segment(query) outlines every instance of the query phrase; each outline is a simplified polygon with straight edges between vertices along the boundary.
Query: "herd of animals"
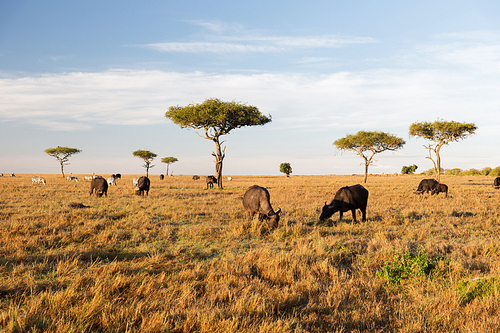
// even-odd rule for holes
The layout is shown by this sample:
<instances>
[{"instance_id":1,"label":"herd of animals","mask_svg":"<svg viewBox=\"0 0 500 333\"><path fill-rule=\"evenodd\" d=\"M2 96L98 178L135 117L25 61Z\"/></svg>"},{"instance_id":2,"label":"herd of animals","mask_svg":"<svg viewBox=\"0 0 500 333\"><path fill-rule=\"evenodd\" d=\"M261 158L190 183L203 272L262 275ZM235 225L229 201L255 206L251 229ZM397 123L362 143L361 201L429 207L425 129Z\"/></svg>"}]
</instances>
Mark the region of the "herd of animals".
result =
<instances>
[{"instance_id":1,"label":"herd of animals","mask_svg":"<svg viewBox=\"0 0 500 333\"><path fill-rule=\"evenodd\" d=\"M369 193L361 184L343 187L338 190L333 199L328 205L325 201L319 220L323 221L328 219L337 212L339 212L339 222L342 218L344 212L352 211L353 222L356 222L356 210L359 209L362 214L362 221L366 221L366 211ZM281 209L274 211L270 203L270 195L267 189L257 185L253 185L247 189L243 197L243 206L247 214L247 220L251 222L256 213L260 222L267 222L269 228L273 229L277 227L280 219ZM89 176L85 176L85 180L91 180L90 191L90 195L94 194L98 197L107 196L108 186L116 186L116 179L121 179L121 174L114 174L107 179L97 175ZM431 195L443 193L448 197L448 186L433 179L422 179L419 184L415 194L431 193ZM145 194L148 196L150 187L150 178L144 176L132 179L136 194L142 196ZM218 183L216 177L207 175L206 179L207 189L211 188ZM32 184L41 184L46 185L45 178L38 176L32 176ZM496 177L492 186L496 189L500 189L500 177ZM78 182L77 176L67 176L67 182ZM198 180L201 178L197 175L193 175L193 180ZM0 178L4 175L0 173ZM159 179L163 179L162 174ZM232 180L231 176L227 180ZM11 176L16 177L13 173Z\"/></svg>"}]
</instances>

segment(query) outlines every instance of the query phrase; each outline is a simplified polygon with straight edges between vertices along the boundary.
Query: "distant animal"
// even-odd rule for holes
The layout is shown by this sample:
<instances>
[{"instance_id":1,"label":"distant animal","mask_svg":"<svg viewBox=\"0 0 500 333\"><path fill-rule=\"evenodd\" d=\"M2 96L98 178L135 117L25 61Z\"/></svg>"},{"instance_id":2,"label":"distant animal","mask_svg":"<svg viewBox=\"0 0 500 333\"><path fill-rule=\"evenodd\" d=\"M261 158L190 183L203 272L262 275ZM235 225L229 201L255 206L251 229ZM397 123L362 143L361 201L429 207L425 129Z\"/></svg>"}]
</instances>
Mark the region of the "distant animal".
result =
<instances>
[{"instance_id":1,"label":"distant animal","mask_svg":"<svg viewBox=\"0 0 500 333\"><path fill-rule=\"evenodd\" d=\"M117 186L116 182L115 177L109 177L107 180L108 185L111 186Z\"/></svg>"},{"instance_id":2,"label":"distant animal","mask_svg":"<svg viewBox=\"0 0 500 333\"><path fill-rule=\"evenodd\" d=\"M32 184L41 184L46 185L46 182L44 178L42 177L37 176L33 176L32 179Z\"/></svg>"},{"instance_id":3,"label":"distant animal","mask_svg":"<svg viewBox=\"0 0 500 333\"><path fill-rule=\"evenodd\" d=\"M322 222L323 221L331 217L335 212L340 212L339 221L341 221L344 212L352 211L353 221L356 222L356 209L360 209L362 213L362 221L366 221L366 210L369 193L362 185L358 184L356 185L343 187L337 191L334 198L330 204L325 203L322 209L322 212L319 218Z\"/></svg>"},{"instance_id":4,"label":"distant animal","mask_svg":"<svg viewBox=\"0 0 500 333\"><path fill-rule=\"evenodd\" d=\"M255 214L258 213L258 219L262 222L266 220L269 228L272 229L278 227L279 220L280 218L281 208L275 212L272 207L270 203L270 195L267 189L257 185L253 185L247 189L243 197L243 206L247 213L247 218L248 222L251 222Z\"/></svg>"},{"instance_id":5,"label":"distant animal","mask_svg":"<svg viewBox=\"0 0 500 333\"><path fill-rule=\"evenodd\" d=\"M121 174L119 173L115 174L114 173L114 178L117 179L121 179Z\"/></svg>"},{"instance_id":6,"label":"distant animal","mask_svg":"<svg viewBox=\"0 0 500 333\"><path fill-rule=\"evenodd\" d=\"M433 190L434 188L438 183L439 182L434 179L425 179L421 180L416 191L415 192L416 194L420 194L427 193Z\"/></svg>"},{"instance_id":7,"label":"distant animal","mask_svg":"<svg viewBox=\"0 0 500 333\"><path fill-rule=\"evenodd\" d=\"M133 178L132 182L133 180L133 186L136 187L138 183L138 179L140 178Z\"/></svg>"},{"instance_id":8,"label":"distant animal","mask_svg":"<svg viewBox=\"0 0 500 333\"><path fill-rule=\"evenodd\" d=\"M150 181L148 177L143 176L138 179L137 184L135 188L135 194L143 196L145 192L146 196L147 196L150 188Z\"/></svg>"},{"instance_id":9,"label":"distant animal","mask_svg":"<svg viewBox=\"0 0 500 333\"><path fill-rule=\"evenodd\" d=\"M195 175L191 178L194 180L198 180L201 178L197 175Z\"/></svg>"},{"instance_id":10,"label":"distant animal","mask_svg":"<svg viewBox=\"0 0 500 333\"><path fill-rule=\"evenodd\" d=\"M4 176L2 172L0 175L0 177L3 177Z\"/></svg>"},{"instance_id":11,"label":"distant animal","mask_svg":"<svg viewBox=\"0 0 500 333\"><path fill-rule=\"evenodd\" d=\"M84 180L92 180L93 178L93 176L84 176Z\"/></svg>"},{"instance_id":12,"label":"distant animal","mask_svg":"<svg viewBox=\"0 0 500 333\"><path fill-rule=\"evenodd\" d=\"M105 179L101 177L102 178L96 178L91 181L90 190L90 195L92 195L95 191L96 196L101 198L103 194L107 197L108 184Z\"/></svg>"},{"instance_id":13,"label":"distant animal","mask_svg":"<svg viewBox=\"0 0 500 333\"><path fill-rule=\"evenodd\" d=\"M67 176L67 178L66 178L68 182L69 182L73 181L78 182L78 178L75 176Z\"/></svg>"},{"instance_id":14,"label":"distant animal","mask_svg":"<svg viewBox=\"0 0 500 333\"><path fill-rule=\"evenodd\" d=\"M432 189L431 194L432 195L441 193L445 193L445 197L447 197L448 193L448 186L445 184L439 183Z\"/></svg>"},{"instance_id":15,"label":"distant animal","mask_svg":"<svg viewBox=\"0 0 500 333\"><path fill-rule=\"evenodd\" d=\"M207 176L206 178L207 190L210 186L210 188L213 188L214 184L215 184L219 183L217 182L217 178L214 177L216 176Z\"/></svg>"},{"instance_id":16,"label":"distant animal","mask_svg":"<svg viewBox=\"0 0 500 333\"><path fill-rule=\"evenodd\" d=\"M80 203L73 202L68 205L71 208L88 208L91 206L87 206L81 203Z\"/></svg>"},{"instance_id":17,"label":"distant animal","mask_svg":"<svg viewBox=\"0 0 500 333\"><path fill-rule=\"evenodd\" d=\"M231 177L226 178L229 180L227 181L232 181L233 178Z\"/></svg>"},{"instance_id":18,"label":"distant animal","mask_svg":"<svg viewBox=\"0 0 500 333\"><path fill-rule=\"evenodd\" d=\"M159 178L161 179L159 180L164 180L164 175L162 174L160 174Z\"/></svg>"},{"instance_id":19,"label":"distant animal","mask_svg":"<svg viewBox=\"0 0 500 333\"><path fill-rule=\"evenodd\" d=\"M13 173L9 176L14 177L15 177L15 174Z\"/></svg>"},{"instance_id":20,"label":"distant animal","mask_svg":"<svg viewBox=\"0 0 500 333\"><path fill-rule=\"evenodd\" d=\"M495 189L499 189L500 187L500 177L496 177L494 180L494 181L493 185Z\"/></svg>"}]
</instances>

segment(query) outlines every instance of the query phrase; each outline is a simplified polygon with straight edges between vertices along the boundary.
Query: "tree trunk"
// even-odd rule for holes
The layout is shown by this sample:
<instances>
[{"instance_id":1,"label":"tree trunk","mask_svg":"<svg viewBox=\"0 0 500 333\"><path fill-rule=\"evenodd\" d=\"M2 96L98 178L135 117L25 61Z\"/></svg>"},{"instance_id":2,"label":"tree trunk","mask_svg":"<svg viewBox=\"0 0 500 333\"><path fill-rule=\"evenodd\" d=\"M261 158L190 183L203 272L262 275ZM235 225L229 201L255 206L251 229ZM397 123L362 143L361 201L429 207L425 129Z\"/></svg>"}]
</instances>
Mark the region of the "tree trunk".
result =
<instances>
[{"instance_id":1,"label":"tree trunk","mask_svg":"<svg viewBox=\"0 0 500 333\"><path fill-rule=\"evenodd\" d=\"M364 177L364 183L368 182L367 181L368 167L369 165L368 161L365 160L365 164Z\"/></svg>"},{"instance_id":2,"label":"tree trunk","mask_svg":"<svg viewBox=\"0 0 500 333\"><path fill-rule=\"evenodd\" d=\"M212 154L215 158L215 171L216 175L215 175L219 189L223 189L222 178L223 158L224 160L225 154L225 147L221 150L221 145L219 141L218 137L213 139L216 145L216 153L212 153Z\"/></svg>"},{"instance_id":3,"label":"tree trunk","mask_svg":"<svg viewBox=\"0 0 500 333\"><path fill-rule=\"evenodd\" d=\"M167 163L166 176L170 175L169 174L169 163Z\"/></svg>"},{"instance_id":4,"label":"tree trunk","mask_svg":"<svg viewBox=\"0 0 500 333\"><path fill-rule=\"evenodd\" d=\"M65 176L63 168L64 168L64 163L62 162L60 164L61 166L61 170L62 176L64 179Z\"/></svg>"},{"instance_id":5,"label":"tree trunk","mask_svg":"<svg viewBox=\"0 0 500 333\"><path fill-rule=\"evenodd\" d=\"M147 166L146 169L146 176L148 179L149 167L150 166Z\"/></svg>"}]
</instances>

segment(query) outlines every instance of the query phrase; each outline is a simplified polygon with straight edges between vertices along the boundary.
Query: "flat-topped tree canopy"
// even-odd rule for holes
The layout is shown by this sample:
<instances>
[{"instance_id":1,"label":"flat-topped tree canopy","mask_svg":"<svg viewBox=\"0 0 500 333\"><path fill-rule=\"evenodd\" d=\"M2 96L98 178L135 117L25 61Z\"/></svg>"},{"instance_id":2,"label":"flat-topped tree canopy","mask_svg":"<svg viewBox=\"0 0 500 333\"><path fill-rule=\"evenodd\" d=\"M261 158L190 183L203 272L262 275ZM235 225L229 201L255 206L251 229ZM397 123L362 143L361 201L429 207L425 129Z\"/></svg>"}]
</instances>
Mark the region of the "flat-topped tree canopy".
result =
<instances>
[{"instance_id":1,"label":"flat-topped tree canopy","mask_svg":"<svg viewBox=\"0 0 500 333\"><path fill-rule=\"evenodd\" d=\"M81 150L76 148L64 147L59 146L55 148L49 148L44 151L50 156L54 157L59 161L61 169L62 176L64 177L64 165L69 165L68 161L71 156L75 154L77 154L81 152Z\"/></svg>"},{"instance_id":2,"label":"flat-topped tree canopy","mask_svg":"<svg viewBox=\"0 0 500 333\"><path fill-rule=\"evenodd\" d=\"M440 150L443 145L447 145L448 143L464 139L469 136L474 134L478 127L473 123L462 123L454 121L446 121L441 119L433 122L416 122L410 125L409 130L409 137L420 137L434 142L434 144L429 144L424 147L428 150L429 154L428 158L433 162L435 173L438 181L440 180L441 168L441 163ZM431 150L435 153L435 161L431 154Z\"/></svg>"},{"instance_id":3,"label":"flat-topped tree canopy","mask_svg":"<svg viewBox=\"0 0 500 333\"><path fill-rule=\"evenodd\" d=\"M166 119L167 118L182 128L204 129L204 138L214 141L216 145L216 152L211 153L215 157L216 173L219 188L222 188L222 167L225 156L225 147L221 148L220 136L228 134L235 129L248 126L264 125L272 121L271 115L266 116L259 111L257 107L234 101L226 102L216 98L210 98L199 104L190 104L186 106L171 106L165 114Z\"/></svg>"},{"instance_id":4,"label":"flat-topped tree canopy","mask_svg":"<svg viewBox=\"0 0 500 333\"><path fill-rule=\"evenodd\" d=\"M355 134L349 134L342 138L336 140L333 144L340 150L351 150L355 152L364 159L365 171L364 181L366 184L368 171L368 166L374 162L373 158L375 154L388 150L393 151L403 148L401 147L406 143L403 139L391 134L379 131L360 131ZM366 152L371 152L371 155L365 155Z\"/></svg>"}]
</instances>

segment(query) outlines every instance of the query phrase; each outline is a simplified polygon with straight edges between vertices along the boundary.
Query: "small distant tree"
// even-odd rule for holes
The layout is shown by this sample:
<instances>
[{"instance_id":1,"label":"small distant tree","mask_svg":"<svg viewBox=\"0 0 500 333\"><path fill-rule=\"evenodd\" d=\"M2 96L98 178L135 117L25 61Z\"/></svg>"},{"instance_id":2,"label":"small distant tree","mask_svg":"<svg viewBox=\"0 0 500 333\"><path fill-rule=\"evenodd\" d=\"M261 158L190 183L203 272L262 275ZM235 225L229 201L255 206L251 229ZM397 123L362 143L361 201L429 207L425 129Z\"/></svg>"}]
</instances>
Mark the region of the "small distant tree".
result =
<instances>
[{"instance_id":1,"label":"small distant tree","mask_svg":"<svg viewBox=\"0 0 500 333\"><path fill-rule=\"evenodd\" d=\"M178 106L171 106L165 114L166 119L167 118L182 128L204 129L204 138L211 140L215 143L216 151L211 153L215 160L215 172L218 183L218 187L222 190L222 175L223 161L225 157L225 151L226 147L222 147L224 141L220 141L221 136L228 134L234 129L247 126L265 125L272 120L270 115L266 116L259 111L257 107L235 102L225 102L215 98L210 98L199 104L191 104L184 107Z\"/></svg>"},{"instance_id":2,"label":"small distant tree","mask_svg":"<svg viewBox=\"0 0 500 333\"><path fill-rule=\"evenodd\" d=\"M167 167L166 171L166 175L170 174L169 173L169 168L170 164L174 163L178 161L178 159L174 157L165 157L161 159L162 164L163 163L166 163Z\"/></svg>"},{"instance_id":3,"label":"small distant tree","mask_svg":"<svg viewBox=\"0 0 500 333\"><path fill-rule=\"evenodd\" d=\"M287 178L292 172L292 168L290 164L291 163L285 162L280 164L280 172L286 174Z\"/></svg>"},{"instance_id":4,"label":"small distant tree","mask_svg":"<svg viewBox=\"0 0 500 333\"><path fill-rule=\"evenodd\" d=\"M54 157L59 161L62 175L63 179L65 177L64 170L64 165L69 165L68 161L71 156L75 154L77 154L81 152L82 151L76 148L62 147L58 146L57 148L49 148L44 151L50 156Z\"/></svg>"},{"instance_id":5,"label":"small distant tree","mask_svg":"<svg viewBox=\"0 0 500 333\"><path fill-rule=\"evenodd\" d=\"M333 143L338 149L343 151L347 150L351 150L355 152L364 159L365 172L364 173L364 184L367 180L368 168L375 160L373 159L374 155L386 151L386 150L393 151L400 149L406 143L403 139L387 133L378 131L360 131L355 134L351 134L337 140Z\"/></svg>"},{"instance_id":6,"label":"small distant tree","mask_svg":"<svg viewBox=\"0 0 500 333\"><path fill-rule=\"evenodd\" d=\"M144 164L143 167L146 168L146 177L148 177L149 169L154 167L155 166L151 164L154 158L158 155L150 151L144 150L137 150L133 152L133 156L134 156L138 157L144 160Z\"/></svg>"},{"instance_id":7,"label":"small distant tree","mask_svg":"<svg viewBox=\"0 0 500 333\"><path fill-rule=\"evenodd\" d=\"M460 140L474 134L477 128L477 126L473 123L463 123L452 121L438 120L434 122L416 122L410 125L409 132L410 137L420 137L434 142L433 144L423 145L428 150L429 154L427 158L431 160L434 166L437 181L440 181L441 167L441 163L440 150L443 145L447 145L448 143ZM434 158L431 154L434 153Z\"/></svg>"},{"instance_id":8,"label":"small distant tree","mask_svg":"<svg viewBox=\"0 0 500 333\"><path fill-rule=\"evenodd\" d=\"M414 164L410 166L403 166L401 170L401 173L404 174L414 174L414 173L418 168L418 166Z\"/></svg>"}]
</instances>

